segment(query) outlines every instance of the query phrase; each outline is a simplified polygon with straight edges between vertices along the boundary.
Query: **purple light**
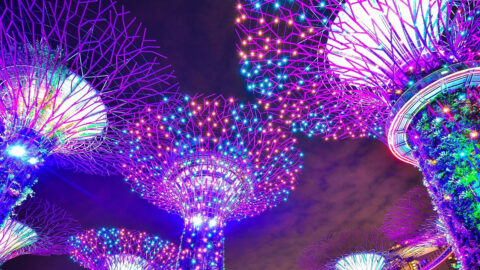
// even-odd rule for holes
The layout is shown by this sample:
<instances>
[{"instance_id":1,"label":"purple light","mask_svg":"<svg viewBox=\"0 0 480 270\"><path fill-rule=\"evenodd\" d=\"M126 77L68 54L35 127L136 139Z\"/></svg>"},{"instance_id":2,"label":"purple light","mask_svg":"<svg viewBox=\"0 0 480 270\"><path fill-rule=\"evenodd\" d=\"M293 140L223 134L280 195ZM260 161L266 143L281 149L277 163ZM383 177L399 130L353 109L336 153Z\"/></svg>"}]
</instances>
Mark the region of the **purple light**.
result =
<instances>
[{"instance_id":1,"label":"purple light","mask_svg":"<svg viewBox=\"0 0 480 270\"><path fill-rule=\"evenodd\" d=\"M390 208L384 218L384 222L382 228L386 236L393 241L407 245L415 245L438 246L447 244L445 228L433 208L430 197L426 189L422 187L416 187L405 194Z\"/></svg>"},{"instance_id":2,"label":"purple light","mask_svg":"<svg viewBox=\"0 0 480 270\"><path fill-rule=\"evenodd\" d=\"M176 263L177 247L172 243L161 239L157 236L151 236L144 232L139 232L125 229L109 228L102 228L98 230L92 229L71 237L70 242L70 252L71 258L82 266L89 269L118 269L145 270L168 269L174 269Z\"/></svg>"},{"instance_id":3,"label":"purple light","mask_svg":"<svg viewBox=\"0 0 480 270\"><path fill-rule=\"evenodd\" d=\"M134 191L158 207L178 214L183 217L185 224L179 258L180 269L223 269L223 248L224 238L223 229L226 222L256 215L285 201L295 186L302 166L300 161L302 154L295 147L296 139L282 126L271 121L267 115L259 111L255 105L240 104L232 98L226 99L221 96L205 97L185 98L185 103L181 106L167 110L162 107L148 108L144 114L127 133L131 139L126 147L131 147L128 153L132 158L131 162L124 164L124 175Z\"/></svg>"},{"instance_id":4,"label":"purple light","mask_svg":"<svg viewBox=\"0 0 480 270\"><path fill-rule=\"evenodd\" d=\"M42 256L57 255L62 255L68 253L68 246L67 241L70 236L80 231L80 225L63 210L43 200L33 199L28 199L20 206L16 208L10 218L5 221L0 231L0 263L2 264L7 261L18 256L29 254Z\"/></svg>"},{"instance_id":5,"label":"purple light","mask_svg":"<svg viewBox=\"0 0 480 270\"><path fill-rule=\"evenodd\" d=\"M448 232L432 206L431 199L426 189L421 187L416 187L405 194L390 208L384 218L384 222L382 228L386 236L395 243L399 243L402 247L397 250L397 254L412 265L416 265L422 269L434 269L436 265L440 264L451 255L452 250L447 240Z\"/></svg>"}]
</instances>

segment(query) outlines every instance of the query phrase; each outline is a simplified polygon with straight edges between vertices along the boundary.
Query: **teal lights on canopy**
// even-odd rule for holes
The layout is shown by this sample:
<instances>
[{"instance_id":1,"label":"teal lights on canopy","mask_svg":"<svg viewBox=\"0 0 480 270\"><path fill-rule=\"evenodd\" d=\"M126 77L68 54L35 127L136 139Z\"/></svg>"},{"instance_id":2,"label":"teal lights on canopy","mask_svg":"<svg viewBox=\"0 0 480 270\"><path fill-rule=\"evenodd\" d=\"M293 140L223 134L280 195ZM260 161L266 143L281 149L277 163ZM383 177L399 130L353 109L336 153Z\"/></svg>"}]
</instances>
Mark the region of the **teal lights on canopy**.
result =
<instances>
[{"instance_id":1,"label":"teal lights on canopy","mask_svg":"<svg viewBox=\"0 0 480 270\"><path fill-rule=\"evenodd\" d=\"M71 258L82 266L86 268L94 270L98 269L113 270L171 270L175 268L177 251L177 247L168 241L164 240L157 236L150 235L144 232L140 232L132 230L116 228L101 228L97 230L91 229L75 235L72 235L69 242L70 246L69 251Z\"/></svg>"},{"instance_id":2,"label":"teal lights on canopy","mask_svg":"<svg viewBox=\"0 0 480 270\"><path fill-rule=\"evenodd\" d=\"M257 94L260 104L297 132L301 132L311 136L319 135L327 139L357 138L367 136L384 139L395 101L411 86L432 72L452 64L472 61L478 58L479 40L477 34L479 12L475 7L477 2L433 0L409 1L381 0L344 1L268 0L263 1L239 0L237 6L238 14L235 21L239 38L237 47L241 61L240 73L247 79L247 89Z\"/></svg>"},{"instance_id":3,"label":"teal lights on canopy","mask_svg":"<svg viewBox=\"0 0 480 270\"><path fill-rule=\"evenodd\" d=\"M296 139L281 125L276 124L269 115L260 111L256 105L239 103L236 99L219 96L198 96L193 98L186 96L183 106L173 108L169 111L163 107L148 107L129 130L125 130L126 145L119 148L131 148L121 153L131 157L130 162L123 164L124 175L133 190L158 207L181 215L185 221L185 228L180 255L180 269L221 269L223 265L223 228L227 221L254 216L287 200L288 195L294 190L302 167L301 162L302 153L295 147Z\"/></svg>"},{"instance_id":4,"label":"teal lights on canopy","mask_svg":"<svg viewBox=\"0 0 480 270\"><path fill-rule=\"evenodd\" d=\"M132 137L129 142L130 150L121 152L131 157L131 162L123 165L124 175L134 190L157 206L189 218L199 214L203 216L217 216L222 221L241 218L257 214L283 201L294 188L301 168L300 158L304 155L295 148L296 139L282 126L277 124L267 115L259 111L256 105L238 103L235 99L218 96L197 97L191 98L186 96L183 106L169 111L163 108L148 107L145 112L124 135Z\"/></svg>"}]
</instances>

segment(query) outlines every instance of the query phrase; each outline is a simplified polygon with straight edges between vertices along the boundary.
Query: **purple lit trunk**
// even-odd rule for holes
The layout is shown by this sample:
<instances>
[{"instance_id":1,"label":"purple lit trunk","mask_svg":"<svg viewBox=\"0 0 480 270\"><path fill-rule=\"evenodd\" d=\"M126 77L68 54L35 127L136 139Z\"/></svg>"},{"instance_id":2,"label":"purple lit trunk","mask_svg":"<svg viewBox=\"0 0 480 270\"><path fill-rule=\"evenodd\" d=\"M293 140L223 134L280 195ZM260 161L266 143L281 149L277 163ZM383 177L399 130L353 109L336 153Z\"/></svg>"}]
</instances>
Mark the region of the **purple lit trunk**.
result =
<instances>
[{"instance_id":1,"label":"purple lit trunk","mask_svg":"<svg viewBox=\"0 0 480 270\"><path fill-rule=\"evenodd\" d=\"M462 269L480 269L480 207L480 144L478 132L480 131L480 105L476 94L477 90L473 90L444 93L422 109L414 118L408 134L410 143L425 179L425 184L433 201L440 218L449 232L448 239L458 260L462 265Z\"/></svg>"},{"instance_id":2,"label":"purple lit trunk","mask_svg":"<svg viewBox=\"0 0 480 270\"><path fill-rule=\"evenodd\" d=\"M0 224L2 224L9 216L13 208L21 203L32 192L31 187L37 182L36 171L39 167L25 164L20 160L13 157L9 157L4 151L0 157Z\"/></svg>"},{"instance_id":3,"label":"purple lit trunk","mask_svg":"<svg viewBox=\"0 0 480 270\"><path fill-rule=\"evenodd\" d=\"M186 223L182 237L180 249L179 250L178 261L177 265L179 270L205 270L209 269L214 270L224 269L223 257L224 247L224 237L223 226L219 225L211 227L206 222L198 226L195 226L191 223Z\"/></svg>"}]
</instances>

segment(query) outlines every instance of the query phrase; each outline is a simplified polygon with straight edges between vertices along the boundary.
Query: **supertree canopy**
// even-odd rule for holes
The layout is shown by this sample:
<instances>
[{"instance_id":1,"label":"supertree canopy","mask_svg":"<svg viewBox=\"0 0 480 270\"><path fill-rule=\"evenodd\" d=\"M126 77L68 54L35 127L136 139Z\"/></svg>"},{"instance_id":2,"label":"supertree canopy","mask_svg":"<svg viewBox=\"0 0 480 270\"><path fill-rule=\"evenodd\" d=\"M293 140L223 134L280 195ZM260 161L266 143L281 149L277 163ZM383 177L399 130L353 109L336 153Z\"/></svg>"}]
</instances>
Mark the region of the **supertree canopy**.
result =
<instances>
[{"instance_id":1,"label":"supertree canopy","mask_svg":"<svg viewBox=\"0 0 480 270\"><path fill-rule=\"evenodd\" d=\"M55 255L62 255L68 253L68 238L81 230L79 223L65 212L65 211L46 201L37 199L28 199L22 205L15 208L13 214L4 223L0 229L0 265L13 258L27 254L44 256Z\"/></svg>"},{"instance_id":2,"label":"supertree canopy","mask_svg":"<svg viewBox=\"0 0 480 270\"><path fill-rule=\"evenodd\" d=\"M418 244L445 244L446 240L445 229L437 214L434 210L428 193L424 187L416 187L402 196L388 211L384 218L384 222L382 228L386 236L393 241L401 243Z\"/></svg>"},{"instance_id":3,"label":"supertree canopy","mask_svg":"<svg viewBox=\"0 0 480 270\"><path fill-rule=\"evenodd\" d=\"M396 253L405 260L416 261L420 264L421 269L433 269L444 261L451 255L452 251L447 240L448 235L442 221L434 210L429 196L425 188L419 187L415 187L400 198L388 211L384 218L384 222L382 228L386 236L391 240L401 245L396 249Z\"/></svg>"},{"instance_id":4,"label":"supertree canopy","mask_svg":"<svg viewBox=\"0 0 480 270\"><path fill-rule=\"evenodd\" d=\"M375 228L361 229L337 233L305 249L302 253L298 260L299 269L310 270L376 270L397 269L401 262L390 250L395 246L394 242L388 240L383 233Z\"/></svg>"},{"instance_id":5,"label":"supertree canopy","mask_svg":"<svg viewBox=\"0 0 480 270\"><path fill-rule=\"evenodd\" d=\"M221 96L195 97L185 97L185 104L177 108L173 114L165 114L161 108L148 108L144 114L127 133L133 140L124 140L131 149L127 152L132 158L132 162L124 165L125 177L135 191L158 207L179 214L184 218L185 226L179 256L179 269L223 269L223 252L224 236L223 229L227 221L256 215L286 200L290 192L294 190L301 167L301 152L294 147L296 140L285 128L271 121L267 115L257 110L257 106L241 104L232 98L227 99Z\"/></svg>"},{"instance_id":6,"label":"supertree canopy","mask_svg":"<svg viewBox=\"0 0 480 270\"><path fill-rule=\"evenodd\" d=\"M177 87L170 68L162 62L164 57L154 52L157 46L145 37L145 30L122 9L117 8L112 1L67 0L63 1L35 0L2 0L0 14L0 82L2 90L0 97L0 199L1 203L0 220L4 220L12 208L29 194L36 179L36 172L46 162L71 167L82 171L106 174L112 172L111 164L117 159L111 149L111 137L137 109L149 102L161 102L169 92L175 92Z\"/></svg>"},{"instance_id":7,"label":"supertree canopy","mask_svg":"<svg viewBox=\"0 0 480 270\"><path fill-rule=\"evenodd\" d=\"M309 135L322 134L328 139L372 136L386 141L393 154L403 161L419 166L424 173L426 186L437 210L452 240L452 244L458 258L467 269L478 268L480 263L480 215L479 149L478 90L480 67L476 61L480 53L478 32L480 11L477 1L424 0L420 1L371 0L351 1L308 1L304 0L282 1L242 1L237 7L240 13L237 20L242 60L242 72L247 77L249 89L262 95L260 103L292 127L293 131L302 131Z\"/></svg>"},{"instance_id":8,"label":"supertree canopy","mask_svg":"<svg viewBox=\"0 0 480 270\"><path fill-rule=\"evenodd\" d=\"M98 230L91 229L71 237L70 240L70 252L71 258L85 268L97 270L152 270L163 269L170 270L175 268L177 252L177 248L174 244L164 240L157 236L151 236L144 232L139 232L125 229L111 228L102 228Z\"/></svg>"}]
</instances>

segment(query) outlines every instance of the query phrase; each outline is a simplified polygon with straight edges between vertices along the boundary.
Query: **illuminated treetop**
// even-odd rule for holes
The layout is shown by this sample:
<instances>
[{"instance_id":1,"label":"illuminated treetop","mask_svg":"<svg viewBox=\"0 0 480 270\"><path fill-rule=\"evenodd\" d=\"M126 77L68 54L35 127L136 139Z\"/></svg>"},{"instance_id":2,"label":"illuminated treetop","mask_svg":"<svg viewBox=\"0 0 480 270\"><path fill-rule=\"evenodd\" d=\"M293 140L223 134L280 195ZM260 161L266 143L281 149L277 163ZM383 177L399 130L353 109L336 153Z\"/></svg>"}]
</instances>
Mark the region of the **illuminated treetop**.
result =
<instances>
[{"instance_id":1,"label":"illuminated treetop","mask_svg":"<svg viewBox=\"0 0 480 270\"><path fill-rule=\"evenodd\" d=\"M451 253L451 249L447 241L448 234L443 222L439 218L438 214L434 211L429 194L424 187L415 187L400 198L388 211L384 218L384 222L382 228L387 237L401 246L394 251L401 257L410 260L419 260L419 258L432 257L436 259L430 260L432 265L436 265L437 260L441 263L442 259L446 259L447 255ZM428 270L434 268L424 268Z\"/></svg>"},{"instance_id":2,"label":"illuminated treetop","mask_svg":"<svg viewBox=\"0 0 480 270\"><path fill-rule=\"evenodd\" d=\"M0 81L3 90L0 99L0 142L4 143L3 150L31 165L39 164L48 156L52 156L54 162L74 167L85 171L105 174L112 171L105 168L112 163L111 134L124 125L125 120L130 118L137 108L149 103L159 101L178 89L172 71L164 62L165 57L156 52L158 46L146 37L144 28L122 8L116 7L114 2L97 0L92 1L76 0L55 1L39 0L23 0L15 1L3 0L0 15Z\"/></svg>"},{"instance_id":3,"label":"illuminated treetop","mask_svg":"<svg viewBox=\"0 0 480 270\"><path fill-rule=\"evenodd\" d=\"M262 95L260 103L292 126L293 130L311 135L324 134L326 138L361 137L365 136L384 137L397 100L410 98L414 93L404 93L409 88L432 72L452 64L468 62L477 59L480 40L477 35L478 21L473 18L478 14L475 3L464 1L425 0L420 1L368 0L340 2L335 0L319 1L296 0L292 1L242 1L236 6L240 13L236 20L240 42L238 46L242 62L241 72L247 79L247 89Z\"/></svg>"},{"instance_id":4,"label":"illuminated treetop","mask_svg":"<svg viewBox=\"0 0 480 270\"><path fill-rule=\"evenodd\" d=\"M175 268L177 252L177 247L172 243L161 239L157 236L151 236L144 232L139 232L125 229L109 228L102 228L98 230L91 229L70 238L70 243L71 247L70 254L73 260L77 262L82 266L89 269L124 270L151 270L164 269L169 270Z\"/></svg>"},{"instance_id":5,"label":"illuminated treetop","mask_svg":"<svg viewBox=\"0 0 480 270\"><path fill-rule=\"evenodd\" d=\"M446 243L446 233L439 218L432 205L430 197L425 188L421 187L416 187L405 194L391 207L385 216L382 228L386 236L393 241L406 244L437 245L441 245Z\"/></svg>"},{"instance_id":6,"label":"illuminated treetop","mask_svg":"<svg viewBox=\"0 0 480 270\"><path fill-rule=\"evenodd\" d=\"M37 199L29 199L21 205L17 207L14 213L10 218L6 220L3 226L0 230L0 264L18 256L28 254L44 256L53 255L62 255L68 253L68 246L67 241L70 236L80 231L80 224L64 211L46 201Z\"/></svg>"},{"instance_id":7,"label":"illuminated treetop","mask_svg":"<svg viewBox=\"0 0 480 270\"><path fill-rule=\"evenodd\" d=\"M287 130L271 121L266 114L260 112L255 105L242 104L233 99L220 96L201 96L192 98L185 97L185 103L168 114L161 114L165 111L160 107L150 107L128 132L136 140L130 142L132 163L124 165L126 179L135 191L158 207L178 213L189 222L201 218L215 218L214 222L222 223L226 221L255 215L284 201L295 187L301 167L301 153L294 145L296 141Z\"/></svg>"},{"instance_id":8,"label":"illuminated treetop","mask_svg":"<svg viewBox=\"0 0 480 270\"><path fill-rule=\"evenodd\" d=\"M298 260L298 265L300 269L311 270L373 270L398 269L393 267L401 263L390 250L395 244L387 239L381 232L376 229L364 229L362 230L354 230L346 232L337 233L323 240L319 243L311 246L304 250Z\"/></svg>"}]
</instances>

